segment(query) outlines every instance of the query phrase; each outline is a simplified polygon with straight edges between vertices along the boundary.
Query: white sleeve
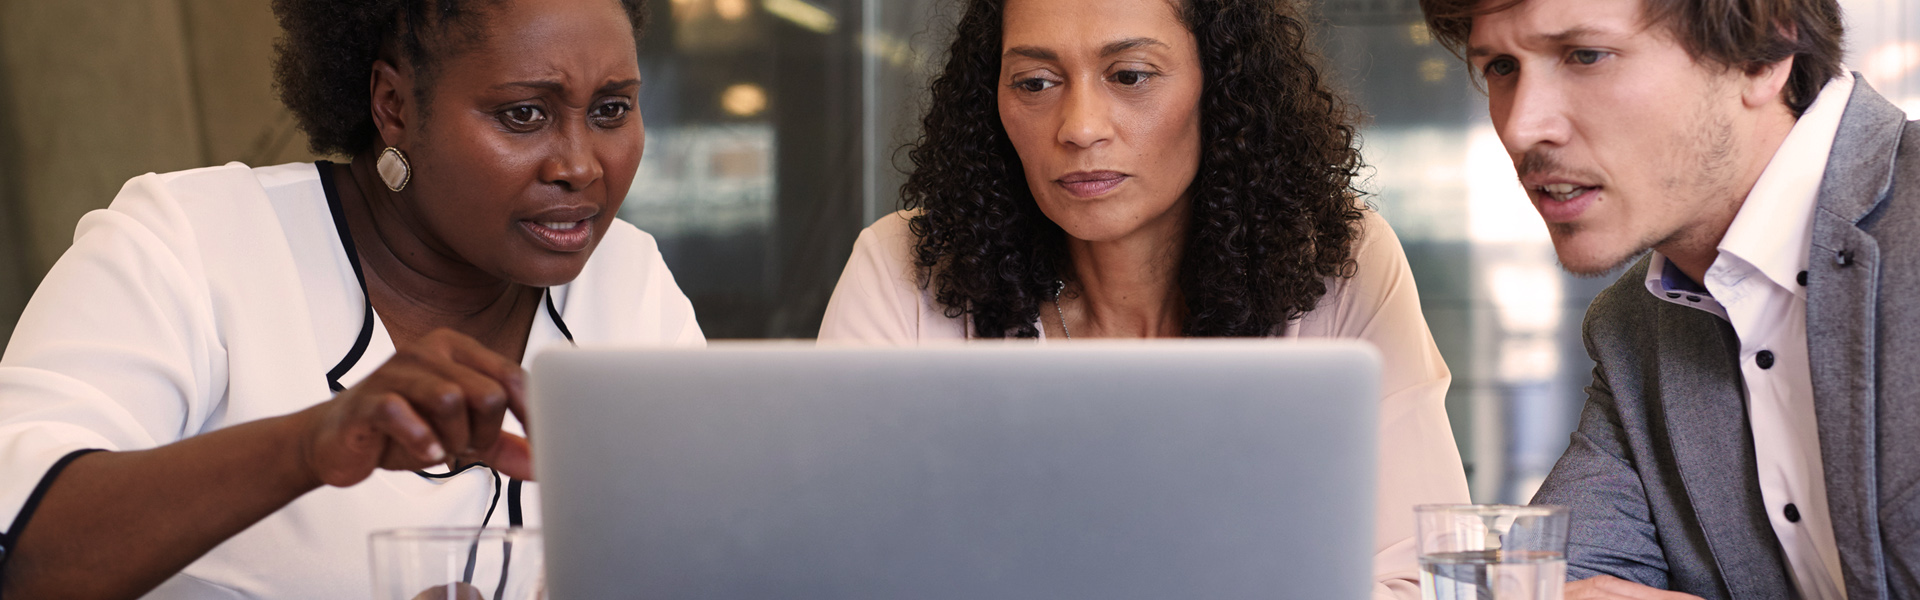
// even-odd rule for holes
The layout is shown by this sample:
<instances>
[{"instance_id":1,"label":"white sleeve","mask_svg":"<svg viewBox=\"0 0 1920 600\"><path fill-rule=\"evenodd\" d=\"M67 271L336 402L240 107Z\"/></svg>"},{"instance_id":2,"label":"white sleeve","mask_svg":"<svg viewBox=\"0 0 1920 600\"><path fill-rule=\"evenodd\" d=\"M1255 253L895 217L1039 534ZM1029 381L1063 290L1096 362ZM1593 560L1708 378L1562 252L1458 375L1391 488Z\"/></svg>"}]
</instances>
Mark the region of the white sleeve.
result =
<instances>
[{"instance_id":1,"label":"white sleeve","mask_svg":"<svg viewBox=\"0 0 1920 600\"><path fill-rule=\"evenodd\" d=\"M0 362L0 524L24 525L23 507L52 464L78 449L130 450L151 448L175 441L200 428L226 389L226 360L215 325L209 292L191 225L154 174L130 180L109 209L93 211L79 221L73 245L48 273L26 308Z\"/></svg>"},{"instance_id":2,"label":"white sleeve","mask_svg":"<svg viewBox=\"0 0 1920 600\"><path fill-rule=\"evenodd\" d=\"M1300 335L1362 339L1375 345L1382 358L1382 371L1375 529L1375 598L1410 600L1420 598L1418 569L1414 545L1413 507L1424 503L1470 503L1464 470L1445 409L1445 397L1451 378L1424 319L1411 270L1399 241L1385 220L1369 210L1361 225L1361 238L1354 257L1358 267L1354 276L1334 283L1321 306L1300 323Z\"/></svg>"},{"instance_id":3,"label":"white sleeve","mask_svg":"<svg viewBox=\"0 0 1920 600\"><path fill-rule=\"evenodd\" d=\"M920 342L924 292L918 285L916 271L910 258L912 243L904 212L896 212L885 217L859 234L847 264L830 298L818 336L820 344L913 345Z\"/></svg>"}]
</instances>

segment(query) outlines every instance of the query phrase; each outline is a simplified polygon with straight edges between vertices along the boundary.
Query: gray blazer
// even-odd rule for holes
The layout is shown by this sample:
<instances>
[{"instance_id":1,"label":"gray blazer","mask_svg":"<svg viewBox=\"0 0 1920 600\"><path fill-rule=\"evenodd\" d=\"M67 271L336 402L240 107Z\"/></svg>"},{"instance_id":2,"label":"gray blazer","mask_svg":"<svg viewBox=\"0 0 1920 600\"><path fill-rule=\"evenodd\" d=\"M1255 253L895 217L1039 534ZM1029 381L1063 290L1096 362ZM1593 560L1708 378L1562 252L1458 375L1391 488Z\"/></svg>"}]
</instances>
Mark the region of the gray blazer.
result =
<instances>
[{"instance_id":1,"label":"gray blazer","mask_svg":"<svg viewBox=\"0 0 1920 600\"><path fill-rule=\"evenodd\" d=\"M1644 259L1594 300L1584 322L1585 344L1596 367L1581 421L1566 452L1532 501L1572 507L1569 578L1578 579L1604 574L1713 599L1797 598L1781 549L1763 509L1734 331L1714 315L1654 298L1642 284L1649 263ZM1808 284L1807 323L1812 384L1828 498L1849 600L1920 598L1920 128L1857 77L1817 198Z\"/></svg>"}]
</instances>

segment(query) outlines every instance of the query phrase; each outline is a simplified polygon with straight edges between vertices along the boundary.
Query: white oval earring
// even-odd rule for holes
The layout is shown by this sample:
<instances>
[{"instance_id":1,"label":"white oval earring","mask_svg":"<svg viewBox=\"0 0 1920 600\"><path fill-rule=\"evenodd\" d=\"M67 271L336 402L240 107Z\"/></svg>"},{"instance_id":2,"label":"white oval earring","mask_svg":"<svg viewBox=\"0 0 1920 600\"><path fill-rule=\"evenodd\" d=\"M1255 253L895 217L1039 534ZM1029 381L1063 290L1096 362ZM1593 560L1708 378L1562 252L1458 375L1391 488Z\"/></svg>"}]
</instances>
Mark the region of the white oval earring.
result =
<instances>
[{"instance_id":1,"label":"white oval earring","mask_svg":"<svg viewBox=\"0 0 1920 600\"><path fill-rule=\"evenodd\" d=\"M376 162L376 168L379 175L389 189L395 192L400 192L409 184L411 176L411 168L404 154L397 148L389 146L381 152Z\"/></svg>"}]
</instances>

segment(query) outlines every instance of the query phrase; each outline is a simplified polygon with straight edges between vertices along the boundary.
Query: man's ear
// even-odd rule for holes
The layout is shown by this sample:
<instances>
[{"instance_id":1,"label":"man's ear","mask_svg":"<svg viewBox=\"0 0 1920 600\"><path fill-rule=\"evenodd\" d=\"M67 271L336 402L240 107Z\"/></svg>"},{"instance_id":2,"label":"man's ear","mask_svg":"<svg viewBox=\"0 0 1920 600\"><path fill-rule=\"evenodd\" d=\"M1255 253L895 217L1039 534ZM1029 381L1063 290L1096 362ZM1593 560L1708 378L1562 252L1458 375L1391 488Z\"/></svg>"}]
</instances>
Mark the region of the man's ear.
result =
<instances>
[{"instance_id":1,"label":"man's ear","mask_svg":"<svg viewBox=\"0 0 1920 600\"><path fill-rule=\"evenodd\" d=\"M1784 91L1793 70L1794 57L1790 56L1779 61L1750 70L1744 77L1745 85L1742 98L1745 106L1751 109L1762 108L1774 103L1786 104L1787 100L1784 96Z\"/></svg>"},{"instance_id":2,"label":"man's ear","mask_svg":"<svg viewBox=\"0 0 1920 600\"><path fill-rule=\"evenodd\" d=\"M371 116L379 135L381 146L404 147L413 124L408 119L408 103L412 101L412 74L410 69L399 68L381 58L373 63L370 79Z\"/></svg>"}]
</instances>

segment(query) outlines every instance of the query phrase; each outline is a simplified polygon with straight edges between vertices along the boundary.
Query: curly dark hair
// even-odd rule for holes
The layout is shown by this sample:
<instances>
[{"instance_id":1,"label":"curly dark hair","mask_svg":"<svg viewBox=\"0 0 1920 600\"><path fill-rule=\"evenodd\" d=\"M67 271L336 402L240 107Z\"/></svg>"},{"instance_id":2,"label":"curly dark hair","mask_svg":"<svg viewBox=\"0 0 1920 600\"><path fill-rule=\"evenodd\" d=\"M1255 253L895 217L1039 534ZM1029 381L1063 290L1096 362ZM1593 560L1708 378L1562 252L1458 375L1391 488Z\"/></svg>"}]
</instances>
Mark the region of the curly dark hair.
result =
<instances>
[{"instance_id":1,"label":"curly dark hair","mask_svg":"<svg viewBox=\"0 0 1920 600\"><path fill-rule=\"evenodd\" d=\"M1187 191L1191 215L1178 278L1186 309L1183 331L1188 336L1267 336L1316 307L1331 277L1350 277L1363 193L1352 185L1364 165L1357 144L1354 109L1323 79L1321 57L1310 48L1309 25L1296 0L1181 0L1180 19L1196 37L1205 79L1200 103L1202 146L1198 172ZM957 27L944 71L933 81L921 137L907 149L914 168L902 190L904 206L922 211L910 221L922 286L932 290L950 318L970 317L975 337L1034 337L1042 303L1052 299L1057 282L1073 280L1064 231L1041 212L1025 182L1022 165L996 112L1005 0L970 0Z\"/></svg>"},{"instance_id":2,"label":"curly dark hair","mask_svg":"<svg viewBox=\"0 0 1920 600\"><path fill-rule=\"evenodd\" d=\"M285 34L276 44L275 85L282 101L294 114L314 153L333 155L350 155L369 150L378 136L372 117L368 84L374 61L381 59L412 66L415 74L414 97L429 98L438 60L460 49L462 43L474 41L482 32L485 8L505 0L273 0L272 7ZM647 15L645 0L619 0L637 37L643 29Z\"/></svg>"}]
</instances>

